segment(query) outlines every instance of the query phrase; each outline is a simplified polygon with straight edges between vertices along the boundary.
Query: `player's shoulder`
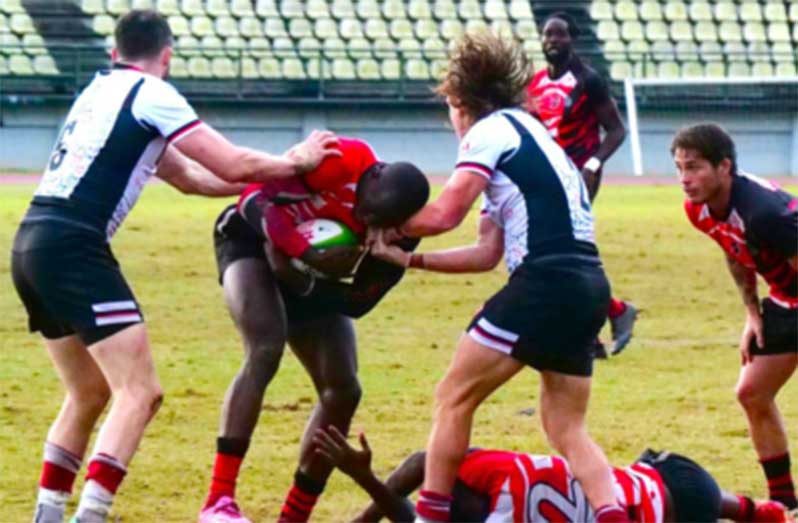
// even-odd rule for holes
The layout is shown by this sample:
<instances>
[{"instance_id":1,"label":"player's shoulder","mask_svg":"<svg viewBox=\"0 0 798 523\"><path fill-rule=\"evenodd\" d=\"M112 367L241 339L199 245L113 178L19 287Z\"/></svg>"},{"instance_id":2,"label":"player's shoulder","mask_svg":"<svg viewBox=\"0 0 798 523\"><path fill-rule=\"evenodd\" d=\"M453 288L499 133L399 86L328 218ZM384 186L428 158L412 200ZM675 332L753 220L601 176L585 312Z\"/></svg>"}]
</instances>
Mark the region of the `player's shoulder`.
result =
<instances>
[{"instance_id":1,"label":"player's shoulder","mask_svg":"<svg viewBox=\"0 0 798 523\"><path fill-rule=\"evenodd\" d=\"M766 179L747 173L741 172L735 176L732 189L732 205L748 227L766 226L771 219L787 214L798 213L798 200L793 196L780 188L775 184Z\"/></svg>"}]
</instances>

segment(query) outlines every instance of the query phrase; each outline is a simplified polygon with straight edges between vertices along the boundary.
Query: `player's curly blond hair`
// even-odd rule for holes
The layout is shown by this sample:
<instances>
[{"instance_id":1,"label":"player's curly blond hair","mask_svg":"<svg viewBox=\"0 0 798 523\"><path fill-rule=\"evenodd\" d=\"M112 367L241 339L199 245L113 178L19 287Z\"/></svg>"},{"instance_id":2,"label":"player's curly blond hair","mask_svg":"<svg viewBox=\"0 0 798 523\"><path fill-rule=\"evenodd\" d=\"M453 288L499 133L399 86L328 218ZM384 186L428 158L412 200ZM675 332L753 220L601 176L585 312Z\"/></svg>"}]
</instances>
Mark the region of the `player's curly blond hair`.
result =
<instances>
[{"instance_id":1,"label":"player's curly blond hair","mask_svg":"<svg viewBox=\"0 0 798 523\"><path fill-rule=\"evenodd\" d=\"M436 91L439 95L452 97L466 112L477 120L498 109L521 105L524 101L526 88L533 74L531 66L521 46L517 41L500 37L486 31L466 33L458 42L450 57L448 68Z\"/></svg>"}]
</instances>

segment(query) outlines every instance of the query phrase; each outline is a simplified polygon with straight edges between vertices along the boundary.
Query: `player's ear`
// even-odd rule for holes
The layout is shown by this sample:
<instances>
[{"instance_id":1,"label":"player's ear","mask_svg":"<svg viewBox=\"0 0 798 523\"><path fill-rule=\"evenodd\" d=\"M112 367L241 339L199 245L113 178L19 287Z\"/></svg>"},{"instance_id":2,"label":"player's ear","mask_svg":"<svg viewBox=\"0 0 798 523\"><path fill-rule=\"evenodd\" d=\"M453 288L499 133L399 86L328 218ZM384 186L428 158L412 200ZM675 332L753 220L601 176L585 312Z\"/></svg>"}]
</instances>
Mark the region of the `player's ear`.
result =
<instances>
[{"instance_id":1,"label":"player's ear","mask_svg":"<svg viewBox=\"0 0 798 523\"><path fill-rule=\"evenodd\" d=\"M732 161L728 158L724 158L718 165L718 172L724 176L730 175L731 171Z\"/></svg>"}]
</instances>

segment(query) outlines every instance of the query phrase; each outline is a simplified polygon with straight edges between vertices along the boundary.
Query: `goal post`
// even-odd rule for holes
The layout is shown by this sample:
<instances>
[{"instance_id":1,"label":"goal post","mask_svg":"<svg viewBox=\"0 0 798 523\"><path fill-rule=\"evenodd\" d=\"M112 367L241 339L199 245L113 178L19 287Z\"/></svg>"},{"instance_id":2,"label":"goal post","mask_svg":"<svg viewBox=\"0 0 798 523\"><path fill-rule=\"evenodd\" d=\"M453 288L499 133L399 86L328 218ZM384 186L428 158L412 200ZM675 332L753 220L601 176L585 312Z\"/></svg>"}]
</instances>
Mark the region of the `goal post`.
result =
<instances>
[{"instance_id":1,"label":"goal post","mask_svg":"<svg viewBox=\"0 0 798 523\"><path fill-rule=\"evenodd\" d=\"M634 176L642 176L650 173L661 174L672 170L669 162L665 166L663 151L668 151L671 136L681 127L702 121L714 121L724 126L734 138L743 169L765 176L798 176L798 77L731 77L727 78L625 78L624 83L624 98L628 123L632 170Z\"/></svg>"}]
</instances>

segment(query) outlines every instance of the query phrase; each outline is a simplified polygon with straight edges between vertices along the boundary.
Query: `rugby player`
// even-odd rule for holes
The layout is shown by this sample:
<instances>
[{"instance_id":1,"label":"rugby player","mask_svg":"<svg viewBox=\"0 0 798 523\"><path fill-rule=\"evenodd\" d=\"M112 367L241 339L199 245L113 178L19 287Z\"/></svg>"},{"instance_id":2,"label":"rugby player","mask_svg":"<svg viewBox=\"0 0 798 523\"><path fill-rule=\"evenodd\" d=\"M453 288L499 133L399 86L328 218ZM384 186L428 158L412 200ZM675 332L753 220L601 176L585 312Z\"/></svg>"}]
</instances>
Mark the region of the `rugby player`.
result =
<instances>
[{"instance_id":1,"label":"rugby player","mask_svg":"<svg viewBox=\"0 0 798 523\"><path fill-rule=\"evenodd\" d=\"M104 521L146 426L160 405L163 393L154 368L142 312L110 249L111 238L134 205L147 180L155 173L184 192L218 196L237 194L243 183L299 174L314 168L325 156L338 154L332 133L316 133L283 157L234 146L209 126L202 123L186 100L164 79L168 73L173 38L165 18L153 11L132 11L122 17L116 27L112 69L99 72L75 101L60 133L41 182L17 232L13 248L12 271L14 284L28 314L30 331L39 331L67 393L60 411L46 438L35 522L62 522L65 504L82 461L94 425L112 396L112 405L97 438L75 520L85 522Z\"/></svg>"},{"instance_id":2,"label":"rugby player","mask_svg":"<svg viewBox=\"0 0 798 523\"><path fill-rule=\"evenodd\" d=\"M574 479L565 460L559 457L497 450L470 449L458 471L451 508L453 521L528 522L563 522L586 523L595 521L595 516L586 499L580 484ZM698 464L686 457L674 453L653 451L648 449L630 466L613 469L613 480L618 502L627 512L632 521L644 523L685 522L712 522L723 519L745 522L794 522L782 504L774 501L755 501L750 498L721 491L713 477ZM392 521L412 521L415 516L413 505L405 498L418 488L424 477L424 452L415 452L395 469L383 484L371 469L371 451L364 434L360 434L360 450L351 447L344 436L334 428L316 431L317 452L350 477L369 494L374 502L353 519L362 522L379 521L383 516Z\"/></svg>"},{"instance_id":3,"label":"rugby player","mask_svg":"<svg viewBox=\"0 0 798 523\"><path fill-rule=\"evenodd\" d=\"M538 370L542 377L541 409L544 430L553 446L567 459L601 521L624 521L626 516L613 494L610 466L602 450L591 440L585 424L593 362L592 343L605 319L610 290L594 240L593 218L585 184L578 170L535 118L521 108L531 72L520 46L487 33L467 34L456 46L438 93L446 96L451 123L460 142L456 168L437 200L428 205L396 231L381 231L373 238L372 253L398 265L443 272L476 272L492 270L504 256L510 275L509 282L483 305L460 340L449 369L437 388L434 421L427 449L424 485L416 511L424 520L449 520L449 504L458 468L467 451L474 411L491 393L528 365ZM452 230L462 222L480 193L485 193L477 245L415 255L388 245L385 240L399 234L411 237L431 236Z\"/></svg>"},{"instance_id":4,"label":"rugby player","mask_svg":"<svg viewBox=\"0 0 798 523\"><path fill-rule=\"evenodd\" d=\"M333 467L314 454L311 439L314 429L332 424L346 434L362 393L357 376L356 341L351 318L358 318L369 312L402 277L405 269L367 255L359 264L351 284L320 278L294 270L288 258L297 258L323 273L345 274L362 254L361 247L317 250L295 229L298 224L316 217L341 221L362 238L368 226L397 226L419 210L428 200L429 186L423 174L409 163L380 163L367 143L357 139L339 138L340 157L328 158L306 176L250 186L242 195L238 208L229 207L221 214L214 231L217 261L228 308L244 342L244 358L240 371L232 381L224 401L210 491L198 520L202 523L247 523L235 501L235 482L258 419L265 390L277 371L286 341L307 370L319 395L301 443L299 465L279 517L281 521L307 521ZM405 240L401 247L411 250L419 241Z\"/></svg>"},{"instance_id":5,"label":"rugby player","mask_svg":"<svg viewBox=\"0 0 798 523\"><path fill-rule=\"evenodd\" d=\"M737 398L747 416L750 433L768 484L770 498L781 502L791 509L798 507L791 469L787 432L775 400L778 392L794 373L798 362L798 199L767 181L738 170L734 140L716 124L698 124L680 130L673 139L671 150L686 198L684 208L691 223L718 243L725 253L728 268L741 294L746 313L746 319L739 344L742 366L736 388ZM769 284L769 295L760 303L757 292L757 273Z\"/></svg>"},{"instance_id":6,"label":"rugby player","mask_svg":"<svg viewBox=\"0 0 798 523\"><path fill-rule=\"evenodd\" d=\"M591 203L598 193L602 172L602 166L624 141L626 131L617 107L603 78L594 70L582 61L573 49L573 43L581 33L571 16L564 12L558 12L548 16L543 26L542 46L548 66L535 74L527 89L530 110L544 125L552 136L580 170L587 186ZM623 350L631 339L637 311L633 304L611 297L608 311L613 341L612 354L617 354ZM598 339L595 348L599 356L606 357L606 351ZM602 128L606 135L601 138Z\"/></svg>"}]
</instances>

